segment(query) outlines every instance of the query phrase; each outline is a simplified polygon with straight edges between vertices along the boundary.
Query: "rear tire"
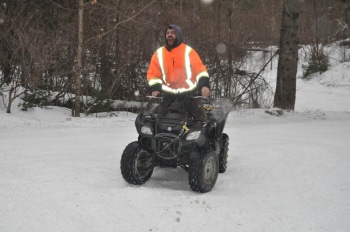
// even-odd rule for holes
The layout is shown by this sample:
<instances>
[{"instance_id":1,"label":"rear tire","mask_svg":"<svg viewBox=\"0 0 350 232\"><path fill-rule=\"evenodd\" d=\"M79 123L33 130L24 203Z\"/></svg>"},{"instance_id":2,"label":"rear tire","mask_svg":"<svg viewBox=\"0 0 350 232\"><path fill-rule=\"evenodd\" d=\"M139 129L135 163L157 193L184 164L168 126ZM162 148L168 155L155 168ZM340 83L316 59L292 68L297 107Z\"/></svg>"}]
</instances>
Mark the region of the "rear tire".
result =
<instances>
[{"instance_id":1,"label":"rear tire","mask_svg":"<svg viewBox=\"0 0 350 232\"><path fill-rule=\"evenodd\" d=\"M153 157L151 153L141 147L138 142L135 141L127 145L123 152L120 163L121 173L126 182L131 184L138 185L144 184L148 180L149 180L153 172Z\"/></svg>"},{"instance_id":2,"label":"rear tire","mask_svg":"<svg viewBox=\"0 0 350 232\"><path fill-rule=\"evenodd\" d=\"M205 193L211 191L215 184L218 176L219 164L218 155L214 152L209 152L203 155L199 154L195 156L191 161L189 168L189 183L192 190L196 192Z\"/></svg>"},{"instance_id":3,"label":"rear tire","mask_svg":"<svg viewBox=\"0 0 350 232\"><path fill-rule=\"evenodd\" d=\"M219 157L219 173L224 173L226 171L227 167L227 162L229 146L229 136L225 133L222 134L221 143L221 147Z\"/></svg>"}]
</instances>

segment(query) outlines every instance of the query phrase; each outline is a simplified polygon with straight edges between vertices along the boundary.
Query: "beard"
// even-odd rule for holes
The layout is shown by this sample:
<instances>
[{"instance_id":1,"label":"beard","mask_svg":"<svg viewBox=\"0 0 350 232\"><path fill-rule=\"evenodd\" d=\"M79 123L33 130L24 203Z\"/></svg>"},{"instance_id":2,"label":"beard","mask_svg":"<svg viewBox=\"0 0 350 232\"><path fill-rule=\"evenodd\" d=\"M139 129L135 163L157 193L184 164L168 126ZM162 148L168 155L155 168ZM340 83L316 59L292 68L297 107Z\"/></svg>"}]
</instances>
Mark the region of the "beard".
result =
<instances>
[{"instance_id":1,"label":"beard","mask_svg":"<svg viewBox=\"0 0 350 232\"><path fill-rule=\"evenodd\" d=\"M178 45L177 42L177 38L174 38L170 37L172 38L167 38L166 41L167 48L170 49L174 48Z\"/></svg>"}]
</instances>

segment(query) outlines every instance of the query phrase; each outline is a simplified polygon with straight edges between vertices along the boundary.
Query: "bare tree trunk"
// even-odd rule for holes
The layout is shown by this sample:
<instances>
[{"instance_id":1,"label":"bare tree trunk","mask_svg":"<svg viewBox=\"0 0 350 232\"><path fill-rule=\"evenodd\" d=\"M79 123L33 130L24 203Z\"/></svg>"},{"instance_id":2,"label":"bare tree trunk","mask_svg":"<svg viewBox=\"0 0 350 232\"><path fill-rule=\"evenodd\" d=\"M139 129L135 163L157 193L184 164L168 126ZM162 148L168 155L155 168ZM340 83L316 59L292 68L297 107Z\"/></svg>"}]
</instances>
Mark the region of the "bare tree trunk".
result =
<instances>
[{"instance_id":1,"label":"bare tree trunk","mask_svg":"<svg viewBox=\"0 0 350 232\"><path fill-rule=\"evenodd\" d=\"M75 106L74 115L72 116L79 117L80 117L80 113L81 109L80 105L81 87L81 78L80 80L82 73L82 62L83 42L83 18L84 4L84 0L79 0L79 4L78 23L78 41L77 58L76 75L76 79Z\"/></svg>"},{"instance_id":2,"label":"bare tree trunk","mask_svg":"<svg viewBox=\"0 0 350 232\"><path fill-rule=\"evenodd\" d=\"M14 90L14 88L12 87L10 87L8 98L8 104L6 109L6 113L11 113L11 108L13 100L12 95L12 94Z\"/></svg>"},{"instance_id":3,"label":"bare tree trunk","mask_svg":"<svg viewBox=\"0 0 350 232\"><path fill-rule=\"evenodd\" d=\"M20 83L16 82L15 82L13 83L12 83L9 89L8 100L7 106L6 109L6 113L11 113L11 110L12 104L15 99L23 94L24 94L24 90L19 91Z\"/></svg>"},{"instance_id":4,"label":"bare tree trunk","mask_svg":"<svg viewBox=\"0 0 350 232\"><path fill-rule=\"evenodd\" d=\"M296 79L298 59L299 31L299 18L300 0L285 0L284 3L282 15L282 20L280 40L280 45L278 65L276 90L274 100L274 107L277 107L288 110L294 110L295 105L296 93Z\"/></svg>"}]
</instances>

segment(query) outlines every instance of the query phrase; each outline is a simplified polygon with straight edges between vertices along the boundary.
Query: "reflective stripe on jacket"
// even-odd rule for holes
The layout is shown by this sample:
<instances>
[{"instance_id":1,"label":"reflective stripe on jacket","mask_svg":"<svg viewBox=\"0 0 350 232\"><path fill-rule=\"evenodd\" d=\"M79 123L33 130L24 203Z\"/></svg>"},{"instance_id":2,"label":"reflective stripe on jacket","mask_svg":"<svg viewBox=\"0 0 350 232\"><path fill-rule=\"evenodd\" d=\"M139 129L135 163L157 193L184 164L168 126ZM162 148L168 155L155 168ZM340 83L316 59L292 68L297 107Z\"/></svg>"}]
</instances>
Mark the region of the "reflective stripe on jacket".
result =
<instances>
[{"instance_id":1,"label":"reflective stripe on jacket","mask_svg":"<svg viewBox=\"0 0 350 232\"><path fill-rule=\"evenodd\" d=\"M169 51L164 46L160 48L153 54L149 67L147 74L147 78L149 86L151 87L158 84L162 84L162 90L167 92L174 93L181 93L194 90L197 86L198 81L202 78L209 78L209 76L206 68L203 64L197 52L186 44L183 43Z\"/></svg>"}]
</instances>

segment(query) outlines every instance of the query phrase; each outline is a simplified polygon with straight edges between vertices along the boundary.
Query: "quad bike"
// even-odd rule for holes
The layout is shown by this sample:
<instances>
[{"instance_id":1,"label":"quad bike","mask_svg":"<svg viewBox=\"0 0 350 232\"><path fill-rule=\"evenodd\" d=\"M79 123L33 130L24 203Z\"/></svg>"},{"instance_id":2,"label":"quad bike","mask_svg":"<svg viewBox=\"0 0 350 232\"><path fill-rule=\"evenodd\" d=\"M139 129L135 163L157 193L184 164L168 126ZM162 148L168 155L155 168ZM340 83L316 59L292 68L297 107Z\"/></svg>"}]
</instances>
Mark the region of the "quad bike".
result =
<instances>
[{"instance_id":1,"label":"quad bike","mask_svg":"<svg viewBox=\"0 0 350 232\"><path fill-rule=\"evenodd\" d=\"M227 161L229 140L229 136L223 132L227 117L230 111L226 104L219 102L205 102L205 98L201 97L209 120L204 124L184 111L186 101L175 101L169 106L167 115L161 116L155 110L139 114L136 119L135 124L139 136L137 141L132 142L125 147L121 159L121 173L126 182L136 185L144 184L151 176L155 167L183 167L188 173L189 185L193 191L202 193L211 191L215 184L219 173L225 173L227 166ZM163 97L150 97L160 101L164 100Z\"/></svg>"}]
</instances>

